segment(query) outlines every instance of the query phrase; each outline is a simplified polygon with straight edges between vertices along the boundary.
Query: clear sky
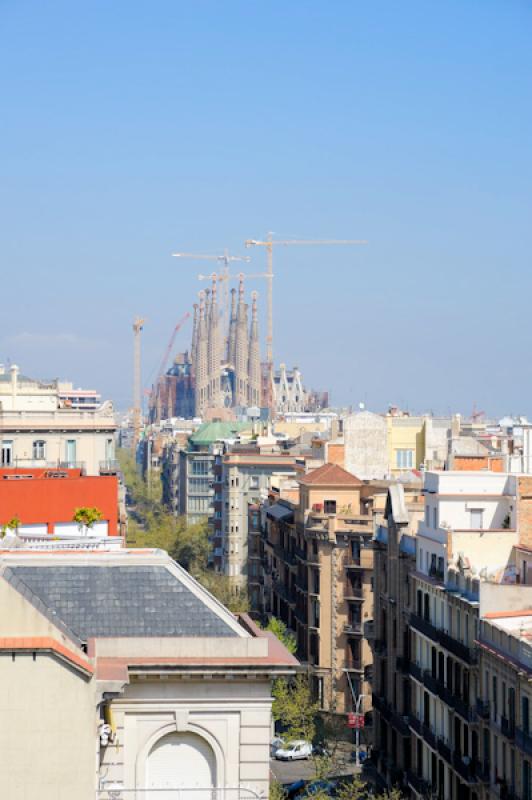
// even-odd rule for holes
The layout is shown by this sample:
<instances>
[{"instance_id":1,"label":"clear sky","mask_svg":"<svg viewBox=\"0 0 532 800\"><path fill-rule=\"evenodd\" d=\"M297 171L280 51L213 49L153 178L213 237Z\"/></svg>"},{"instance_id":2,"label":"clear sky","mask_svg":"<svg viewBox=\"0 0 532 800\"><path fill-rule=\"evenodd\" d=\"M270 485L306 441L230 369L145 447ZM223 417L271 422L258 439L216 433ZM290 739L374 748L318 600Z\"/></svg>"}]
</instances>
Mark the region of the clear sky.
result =
<instances>
[{"instance_id":1,"label":"clear sky","mask_svg":"<svg viewBox=\"0 0 532 800\"><path fill-rule=\"evenodd\" d=\"M199 287L195 275L209 264L181 263L169 255L175 250L243 253L243 240L273 231L280 237L369 239L367 248L278 248L275 257L275 360L299 365L309 386L330 389L335 403L365 403L376 411L394 402L414 410L470 412L474 402L489 413L532 413L532 44L531 0L187 0L0 0L0 253L3 277L0 358L19 363L22 371L38 377L61 376L100 390L124 409L131 401L133 315L147 316L143 342L145 382L155 372L176 321L191 307ZM263 271L265 255L253 251L253 271ZM190 321L176 344L183 350L190 337ZM265 300L264 282L254 284Z\"/></svg>"}]
</instances>

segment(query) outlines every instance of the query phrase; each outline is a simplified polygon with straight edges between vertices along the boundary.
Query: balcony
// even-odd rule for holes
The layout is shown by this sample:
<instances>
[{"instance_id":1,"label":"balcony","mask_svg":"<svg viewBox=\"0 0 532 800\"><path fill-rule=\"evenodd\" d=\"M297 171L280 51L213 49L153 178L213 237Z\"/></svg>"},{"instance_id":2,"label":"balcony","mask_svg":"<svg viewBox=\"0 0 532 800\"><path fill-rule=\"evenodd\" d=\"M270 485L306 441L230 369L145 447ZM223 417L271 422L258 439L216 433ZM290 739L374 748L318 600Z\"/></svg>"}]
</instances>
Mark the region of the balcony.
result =
<instances>
[{"instance_id":1,"label":"balcony","mask_svg":"<svg viewBox=\"0 0 532 800\"><path fill-rule=\"evenodd\" d=\"M432 787L430 782L417 775L411 771L407 771L407 782L417 795L421 797L430 797L432 794Z\"/></svg>"},{"instance_id":2,"label":"balcony","mask_svg":"<svg viewBox=\"0 0 532 800\"><path fill-rule=\"evenodd\" d=\"M435 732L426 724L421 722L418 718L413 715L409 715L409 722L410 726L420 737L424 739L431 748L436 751L437 747L437 737Z\"/></svg>"},{"instance_id":3,"label":"balcony","mask_svg":"<svg viewBox=\"0 0 532 800\"><path fill-rule=\"evenodd\" d=\"M444 631L439 631L439 638L441 645L466 663L472 665L477 663L477 653L473 650L455 639Z\"/></svg>"},{"instance_id":4,"label":"balcony","mask_svg":"<svg viewBox=\"0 0 532 800\"><path fill-rule=\"evenodd\" d=\"M372 644L373 651L377 655L383 656L386 655L387 649L387 642L383 639L375 639Z\"/></svg>"},{"instance_id":5,"label":"balcony","mask_svg":"<svg viewBox=\"0 0 532 800\"><path fill-rule=\"evenodd\" d=\"M398 656L396 659L396 668L398 672L409 675L410 671L410 661L408 657L404 656Z\"/></svg>"},{"instance_id":6,"label":"balcony","mask_svg":"<svg viewBox=\"0 0 532 800\"><path fill-rule=\"evenodd\" d=\"M437 628L429 621L416 614L412 613L410 616L410 624L412 628L426 636L446 649L461 660L470 665L476 664L478 657L476 651L463 644L451 636L445 631Z\"/></svg>"},{"instance_id":7,"label":"balcony","mask_svg":"<svg viewBox=\"0 0 532 800\"><path fill-rule=\"evenodd\" d=\"M282 583L278 581L274 581L273 586L274 592L283 600L290 605L296 605L296 599L295 592L291 589L287 587Z\"/></svg>"},{"instance_id":8,"label":"balcony","mask_svg":"<svg viewBox=\"0 0 532 800\"><path fill-rule=\"evenodd\" d=\"M344 670L349 671L362 672L364 668L363 663L361 659L356 659L349 656L345 658L344 666Z\"/></svg>"},{"instance_id":9,"label":"balcony","mask_svg":"<svg viewBox=\"0 0 532 800\"><path fill-rule=\"evenodd\" d=\"M462 756L458 751L453 751L452 762L453 769L457 772L464 782L469 783L485 783L489 782L489 768L486 772L486 765L478 761L472 760L470 758Z\"/></svg>"},{"instance_id":10,"label":"balcony","mask_svg":"<svg viewBox=\"0 0 532 800\"><path fill-rule=\"evenodd\" d=\"M515 733L515 739L517 747L525 752L530 755L532 755L532 737L529 732L525 732L522 728L516 728Z\"/></svg>"},{"instance_id":11,"label":"balcony","mask_svg":"<svg viewBox=\"0 0 532 800\"><path fill-rule=\"evenodd\" d=\"M511 720L505 717L501 717L501 731L504 736L509 739L513 740L515 737L516 728L515 727L515 720Z\"/></svg>"},{"instance_id":12,"label":"balcony","mask_svg":"<svg viewBox=\"0 0 532 800\"><path fill-rule=\"evenodd\" d=\"M440 631L427 620L413 613L410 616L410 626L435 642L439 643L440 639L439 637Z\"/></svg>"},{"instance_id":13,"label":"balcony","mask_svg":"<svg viewBox=\"0 0 532 800\"><path fill-rule=\"evenodd\" d=\"M448 764L452 764L452 752L450 747L448 743L442 738L438 737L437 744L437 749L439 754L443 759L447 761Z\"/></svg>"},{"instance_id":14,"label":"balcony","mask_svg":"<svg viewBox=\"0 0 532 800\"><path fill-rule=\"evenodd\" d=\"M362 622L358 621L350 621L344 625L344 633L347 635L351 635L362 636L363 630Z\"/></svg>"},{"instance_id":15,"label":"balcony","mask_svg":"<svg viewBox=\"0 0 532 800\"><path fill-rule=\"evenodd\" d=\"M490 719L490 705L488 701L477 699L476 704L476 713L481 719L488 720Z\"/></svg>"},{"instance_id":16,"label":"balcony","mask_svg":"<svg viewBox=\"0 0 532 800\"><path fill-rule=\"evenodd\" d=\"M408 717L400 716L384 699L373 693L372 698L373 707L377 710L386 721L394 727L401 736L406 737L410 737L410 729L408 723Z\"/></svg>"},{"instance_id":17,"label":"balcony","mask_svg":"<svg viewBox=\"0 0 532 800\"><path fill-rule=\"evenodd\" d=\"M119 461L112 459L110 460L99 461L99 475L116 475L119 471Z\"/></svg>"}]
</instances>

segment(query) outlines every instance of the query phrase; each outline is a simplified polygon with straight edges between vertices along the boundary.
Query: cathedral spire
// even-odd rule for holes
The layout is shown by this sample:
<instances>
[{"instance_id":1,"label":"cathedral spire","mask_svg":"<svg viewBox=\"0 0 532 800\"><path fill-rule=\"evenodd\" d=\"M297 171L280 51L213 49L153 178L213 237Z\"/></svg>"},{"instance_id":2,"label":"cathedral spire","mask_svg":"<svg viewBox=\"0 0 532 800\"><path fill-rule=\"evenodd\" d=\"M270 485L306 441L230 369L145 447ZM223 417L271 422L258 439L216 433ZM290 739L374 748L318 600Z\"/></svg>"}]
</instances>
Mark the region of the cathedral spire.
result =
<instances>
[{"instance_id":1,"label":"cathedral spire","mask_svg":"<svg viewBox=\"0 0 532 800\"><path fill-rule=\"evenodd\" d=\"M252 294L252 312L250 334L249 338L248 375L248 405L253 406L260 406L260 351L257 306L257 293L255 290Z\"/></svg>"}]
</instances>

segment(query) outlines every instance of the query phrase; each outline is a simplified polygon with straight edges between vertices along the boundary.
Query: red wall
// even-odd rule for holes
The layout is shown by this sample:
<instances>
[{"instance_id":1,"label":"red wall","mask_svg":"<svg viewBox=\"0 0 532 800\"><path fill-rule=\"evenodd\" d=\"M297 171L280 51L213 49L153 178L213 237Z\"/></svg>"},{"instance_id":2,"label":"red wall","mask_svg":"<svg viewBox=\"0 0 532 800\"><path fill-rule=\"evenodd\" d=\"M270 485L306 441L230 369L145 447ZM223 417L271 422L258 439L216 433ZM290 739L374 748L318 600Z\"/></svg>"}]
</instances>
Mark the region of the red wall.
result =
<instances>
[{"instance_id":1,"label":"red wall","mask_svg":"<svg viewBox=\"0 0 532 800\"><path fill-rule=\"evenodd\" d=\"M82 506L97 507L102 514L102 519L108 522L108 535L118 535L117 523L118 515L118 478L114 476L83 476L79 470L61 470L62 474L67 473L67 478L48 477L55 471L48 469L0 469L0 525L6 524L14 516L18 517L22 524L47 524L49 532L53 532L54 523L72 521L75 509ZM33 478L7 479L8 475L31 475Z\"/></svg>"}]
</instances>

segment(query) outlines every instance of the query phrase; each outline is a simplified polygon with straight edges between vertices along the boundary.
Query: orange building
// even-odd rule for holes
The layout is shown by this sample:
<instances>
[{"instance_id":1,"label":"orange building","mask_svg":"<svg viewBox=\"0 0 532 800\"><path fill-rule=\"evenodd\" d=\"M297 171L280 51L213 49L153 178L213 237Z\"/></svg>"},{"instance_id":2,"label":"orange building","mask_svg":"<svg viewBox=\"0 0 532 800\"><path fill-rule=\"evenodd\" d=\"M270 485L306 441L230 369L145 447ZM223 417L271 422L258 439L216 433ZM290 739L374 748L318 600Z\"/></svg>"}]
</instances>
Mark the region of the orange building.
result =
<instances>
[{"instance_id":1,"label":"orange building","mask_svg":"<svg viewBox=\"0 0 532 800\"><path fill-rule=\"evenodd\" d=\"M19 530L21 534L37 534L74 535L79 532L73 517L76 509L84 506L95 507L102 513L101 521L94 524L94 532L103 535L118 536L118 479L116 475L102 476L85 476L80 469L8 468L0 470L0 525L5 525L15 517L20 521Z\"/></svg>"}]
</instances>

